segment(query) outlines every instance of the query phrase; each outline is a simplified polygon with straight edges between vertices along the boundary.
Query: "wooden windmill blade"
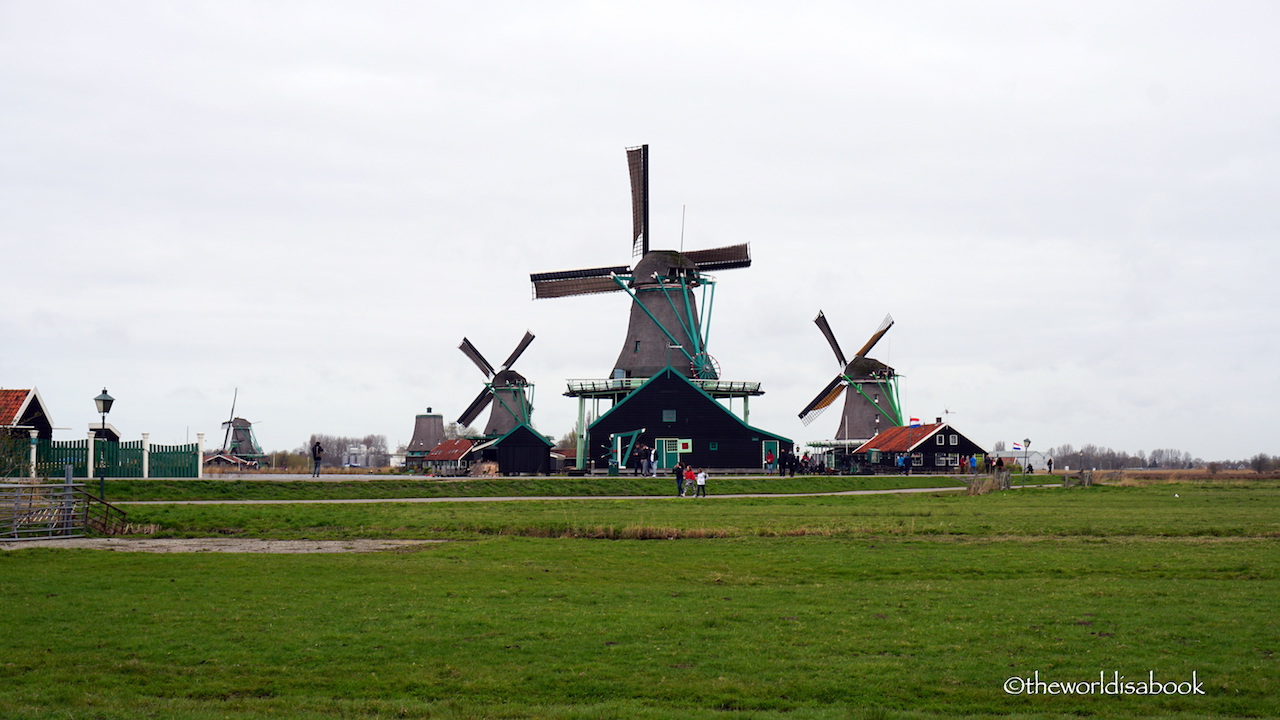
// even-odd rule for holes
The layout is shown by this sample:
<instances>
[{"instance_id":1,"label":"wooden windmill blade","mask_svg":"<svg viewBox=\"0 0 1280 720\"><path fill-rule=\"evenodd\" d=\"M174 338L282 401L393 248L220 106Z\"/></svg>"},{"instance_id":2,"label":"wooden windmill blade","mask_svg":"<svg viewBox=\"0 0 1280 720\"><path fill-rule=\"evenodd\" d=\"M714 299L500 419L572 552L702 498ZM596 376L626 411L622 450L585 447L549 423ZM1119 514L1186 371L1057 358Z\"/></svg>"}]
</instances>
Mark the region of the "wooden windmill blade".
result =
<instances>
[{"instance_id":1,"label":"wooden windmill blade","mask_svg":"<svg viewBox=\"0 0 1280 720\"><path fill-rule=\"evenodd\" d=\"M513 366L516 361L534 339L535 337L531 332L526 331L525 335L515 349L502 365L502 370L507 370Z\"/></svg>"},{"instance_id":2,"label":"wooden windmill blade","mask_svg":"<svg viewBox=\"0 0 1280 720\"><path fill-rule=\"evenodd\" d=\"M534 287L535 299L573 296L617 291L623 288L612 278L617 275L630 273L630 268L626 266L612 266L595 268L531 274L530 278Z\"/></svg>"},{"instance_id":3,"label":"wooden windmill blade","mask_svg":"<svg viewBox=\"0 0 1280 720\"><path fill-rule=\"evenodd\" d=\"M823 411L837 400L844 393L846 386L843 375L835 377L798 415L802 423L806 426L820 415Z\"/></svg>"},{"instance_id":4,"label":"wooden windmill blade","mask_svg":"<svg viewBox=\"0 0 1280 720\"><path fill-rule=\"evenodd\" d=\"M633 228L632 246L633 256L642 257L649 252L649 194L648 171L648 144L626 149L631 184L632 200Z\"/></svg>"},{"instance_id":5,"label":"wooden windmill blade","mask_svg":"<svg viewBox=\"0 0 1280 720\"><path fill-rule=\"evenodd\" d=\"M492 366L465 336L458 348L478 367L487 380L497 373Z\"/></svg>"},{"instance_id":6,"label":"wooden windmill blade","mask_svg":"<svg viewBox=\"0 0 1280 720\"><path fill-rule=\"evenodd\" d=\"M857 353L855 358L865 357L880 339L884 336L894 323L891 314L887 314L877 330Z\"/></svg>"},{"instance_id":7,"label":"wooden windmill blade","mask_svg":"<svg viewBox=\"0 0 1280 720\"><path fill-rule=\"evenodd\" d=\"M714 272L722 270L751 267L751 260L749 244L743 244L700 250L690 251L682 253L697 265L699 272Z\"/></svg>"},{"instance_id":8,"label":"wooden windmill blade","mask_svg":"<svg viewBox=\"0 0 1280 720\"><path fill-rule=\"evenodd\" d=\"M486 386L458 419L457 422L461 427L470 426L480 414L491 402L493 397L491 389Z\"/></svg>"},{"instance_id":9,"label":"wooden windmill blade","mask_svg":"<svg viewBox=\"0 0 1280 720\"><path fill-rule=\"evenodd\" d=\"M820 310L814 321L828 342L835 354L840 366L842 367L847 366L848 362L837 341L823 312Z\"/></svg>"}]
</instances>

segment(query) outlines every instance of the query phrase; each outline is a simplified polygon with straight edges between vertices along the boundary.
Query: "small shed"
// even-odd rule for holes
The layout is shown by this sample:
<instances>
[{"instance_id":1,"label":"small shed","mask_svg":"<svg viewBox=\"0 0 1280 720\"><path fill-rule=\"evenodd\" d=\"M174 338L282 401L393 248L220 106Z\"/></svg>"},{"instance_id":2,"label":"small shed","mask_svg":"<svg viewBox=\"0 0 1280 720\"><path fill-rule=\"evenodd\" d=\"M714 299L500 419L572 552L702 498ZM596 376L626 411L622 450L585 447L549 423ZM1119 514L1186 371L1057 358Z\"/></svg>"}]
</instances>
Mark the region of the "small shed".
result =
<instances>
[{"instance_id":1,"label":"small shed","mask_svg":"<svg viewBox=\"0 0 1280 720\"><path fill-rule=\"evenodd\" d=\"M553 442L548 438L538 433L527 423L521 423L502 436L472 448L472 455L478 455L481 460L497 462L499 474L505 475L534 474L549 474Z\"/></svg>"}]
</instances>

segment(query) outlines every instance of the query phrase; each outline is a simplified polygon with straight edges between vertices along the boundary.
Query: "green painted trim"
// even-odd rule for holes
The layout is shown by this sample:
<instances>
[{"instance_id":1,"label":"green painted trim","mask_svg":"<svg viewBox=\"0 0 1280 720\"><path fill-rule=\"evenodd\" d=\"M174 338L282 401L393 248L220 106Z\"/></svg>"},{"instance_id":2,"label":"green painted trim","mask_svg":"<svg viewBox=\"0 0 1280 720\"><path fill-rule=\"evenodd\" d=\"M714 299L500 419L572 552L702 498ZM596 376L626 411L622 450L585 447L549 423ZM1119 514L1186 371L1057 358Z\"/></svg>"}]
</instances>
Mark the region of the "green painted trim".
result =
<instances>
[{"instance_id":1,"label":"green painted trim","mask_svg":"<svg viewBox=\"0 0 1280 720\"><path fill-rule=\"evenodd\" d=\"M901 415L894 400L893 393L896 389L896 384L887 386L885 382L857 381L852 380L845 376L850 388L876 408L876 410L895 426L902 426ZM888 413L881 404L877 403L864 392L860 386L862 384L873 384L881 389L881 393L887 400L893 410L893 414Z\"/></svg>"}]
</instances>

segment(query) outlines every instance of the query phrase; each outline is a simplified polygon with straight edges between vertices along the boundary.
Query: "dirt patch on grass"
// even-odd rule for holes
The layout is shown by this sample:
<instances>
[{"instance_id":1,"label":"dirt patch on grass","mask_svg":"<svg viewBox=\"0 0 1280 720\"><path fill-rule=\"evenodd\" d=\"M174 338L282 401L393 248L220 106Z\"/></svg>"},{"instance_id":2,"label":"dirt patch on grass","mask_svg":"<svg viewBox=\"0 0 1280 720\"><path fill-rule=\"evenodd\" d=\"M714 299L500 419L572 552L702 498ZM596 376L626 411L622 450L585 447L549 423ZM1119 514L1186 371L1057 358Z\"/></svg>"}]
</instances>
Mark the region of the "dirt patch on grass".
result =
<instances>
[{"instance_id":1,"label":"dirt patch on grass","mask_svg":"<svg viewBox=\"0 0 1280 720\"><path fill-rule=\"evenodd\" d=\"M444 540L391 540L369 539L335 540L270 540L239 538L185 538L181 539L125 538L69 538L65 539L47 539L16 542L0 542L0 549L17 550L36 547L95 549L123 552L174 553L252 553L275 554L327 553L351 553L414 550Z\"/></svg>"}]
</instances>

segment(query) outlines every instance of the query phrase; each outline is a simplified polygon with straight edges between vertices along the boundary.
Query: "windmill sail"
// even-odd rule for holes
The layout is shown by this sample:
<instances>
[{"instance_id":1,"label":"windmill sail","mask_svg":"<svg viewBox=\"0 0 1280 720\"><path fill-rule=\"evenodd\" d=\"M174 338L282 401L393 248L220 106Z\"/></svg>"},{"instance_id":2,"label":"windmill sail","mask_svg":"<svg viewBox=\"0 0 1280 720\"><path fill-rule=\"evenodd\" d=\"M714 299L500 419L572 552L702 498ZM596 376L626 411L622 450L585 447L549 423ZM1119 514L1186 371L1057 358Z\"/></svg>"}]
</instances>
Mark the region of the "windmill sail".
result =
<instances>
[{"instance_id":1,"label":"windmill sail","mask_svg":"<svg viewBox=\"0 0 1280 720\"><path fill-rule=\"evenodd\" d=\"M887 314L877 330L858 352L856 356L858 358L865 357L894 324L891 314Z\"/></svg>"},{"instance_id":2,"label":"windmill sail","mask_svg":"<svg viewBox=\"0 0 1280 720\"><path fill-rule=\"evenodd\" d=\"M730 246L701 250L689 251L682 254L694 261L700 272L714 272L722 270L751 267L750 249L748 243Z\"/></svg>"},{"instance_id":3,"label":"windmill sail","mask_svg":"<svg viewBox=\"0 0 1280 720\"><path fill-rule=\"evenodd\" d=\"M487 379L496 374L492 366L465 336L458 348L478 367Z\"/></svg>"},{"instance_id":4,"label":"windmill sail","mask_svg":"<svg viewBox=\"0 0 1280 720\"><path fill-rule=\"evenodd\" d=\"M626 149L631 183L633 226L633 256L640 257L649 251L649 199L648 176L648 144L639 147Z\"/></svg>"},{"instance_id":5,"label":"windmill sail","mask_svg":"<svg viewBox=\"0 0 1280 720\"><path fill-rule=\"evenodd\" d=\"M631 271L626 265L532 274L530 278L534 286L535 299L562 297L618 291L623 288L613 279L613 275L625 275Z\"/></svg>"},{"instance_id":6,"label":"windmill sail","mask_svg":"<svg viewBox=\"0 0 1280 720\"><path fill-rule=\"evenodd\" d=\"M828 407L835 402L845 390L844 376L836 376L809 404L799 413L799 417L802 422L806 426L818 417Z\"/></svg>"},{"instance_id":7,"label":"windmill sail","mask_svg":"<svg viewBox=\"0 0 1280 720\"><path fill-rule=\"evenodd\" d=\"M828 322L825 317L824 313L820 310L817 316L814 320L828 342L834 352L841 367L844 367L848 362L840 347Z\"/></svg>"}]
</instances>

